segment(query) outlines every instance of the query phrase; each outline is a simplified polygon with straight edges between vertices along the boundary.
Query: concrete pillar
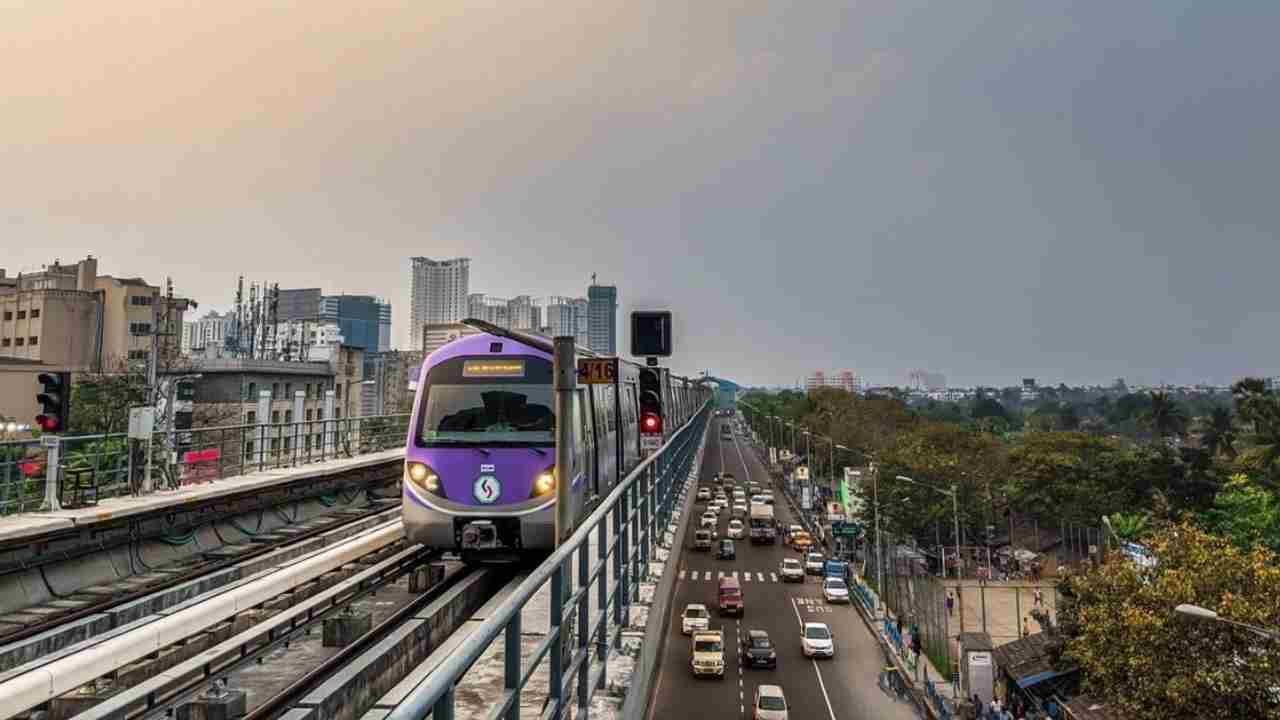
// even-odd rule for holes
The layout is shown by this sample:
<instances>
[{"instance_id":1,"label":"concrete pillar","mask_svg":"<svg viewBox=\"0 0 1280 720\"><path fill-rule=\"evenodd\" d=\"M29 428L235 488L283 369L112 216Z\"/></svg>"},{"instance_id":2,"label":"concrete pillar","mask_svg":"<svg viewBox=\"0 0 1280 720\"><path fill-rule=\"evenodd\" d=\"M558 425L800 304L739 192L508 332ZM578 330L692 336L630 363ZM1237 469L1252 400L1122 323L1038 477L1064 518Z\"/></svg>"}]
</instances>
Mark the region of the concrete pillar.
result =
<instances>
[{"instance_id":1,"label":"concrete pillar","mask_svg":"<svg viewBox=\"0 0 1280 720\"><path fill-rule=\"evenodd\" d=\"M216 681L213 687L177 709L177 720L232 720L245 716L247 709L247 693L243 690L233 690L225 687L225 681Z\"/></svg>"},{"instance_id":2,"label":"concrete pillar","mask_svg":"<svg viewBox=\"0 0 1280 720\"><path fill-rule=\"evenodd\" d=\"M292 456L296 458L304 451L303 439L306 432L305 415L305 408L306 392L302 390L295 390L293 400L293 423L289 429L289 434L291 438Z\"/></svg>"},{"instance_id":3,"label":"concrete pillar","mask_svg":"<svg viewBox=\"0 0 1280 720\"><path fill-rule=\"evenodd\" d=\"M370 612L364 611L353 611L349 606L347 611L323 620L323 647L345 647L372 629L372 616Z\"/></svg>"},{"instance_id":4,"label":"concrete pillar","mask_svg":"<svg viewBox=\"0 0 1280 720\"><path fill-rule=\"evenodd\" d=\"M270 390L259 390L256 409L257 421L256 441L257 449L257 463L261 468L267 455L267 446L269 438L269 425L271 418L271 405L272 395Z\"/></svg>"},{"instance_id":5,"label":"concrete pillar","mask_svg":"<svg viewBox=\"0 0 1280 720\"><path fill-rule=\"evenodd\" d=\"M89 710L119 692L121 688L115 687L99 687L93 682L70 693L51 699L49 705L48 720L68 720Z\"/></svg>"},{"instance_id":6,"label":"concrete pillar","mask_svg":"<svg viewBox=\"0 0 1280 720\"><path fill-rule=\"evenodd\" d=\"M335 440L337 424L334 420L336 401L334 389L325 390L324 401L324 415L325 421L323 425L323 440L324 444L323 453L326 457L333 455L335 448Z\"/></svg>"},{"instance_id":7,"label":"concrete pillar","mask_svg":"<svg viewBox=\"0 0 1280 720\"><path fill-rule=\"evenodd\" d=\"M411 593L422 593L429 590L443 580L445 575L445 568L444 563L438 562L416 568L410 575L409 582L409 589Z\"/></svg>"}]
</instances>

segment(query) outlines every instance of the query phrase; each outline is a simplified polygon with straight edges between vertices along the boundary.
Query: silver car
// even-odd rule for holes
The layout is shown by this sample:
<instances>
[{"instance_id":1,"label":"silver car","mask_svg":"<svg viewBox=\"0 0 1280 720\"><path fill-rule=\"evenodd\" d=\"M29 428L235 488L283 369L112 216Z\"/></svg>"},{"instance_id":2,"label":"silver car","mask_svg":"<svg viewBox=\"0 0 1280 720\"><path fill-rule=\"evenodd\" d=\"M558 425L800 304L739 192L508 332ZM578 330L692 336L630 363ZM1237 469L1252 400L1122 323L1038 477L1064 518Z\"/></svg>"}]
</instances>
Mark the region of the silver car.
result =
<instances>
[{"instance_id":1,"label":"silver car","mask_svg":"<svg viewBox=\"0 0 1280 720\"><path fill-rule=\"evenodd\" d=\"M759 685L756 690L753 705L753 720L789 720L788 711L788 704L782 689L780 685Z\"/></svg>"}]
</instances>

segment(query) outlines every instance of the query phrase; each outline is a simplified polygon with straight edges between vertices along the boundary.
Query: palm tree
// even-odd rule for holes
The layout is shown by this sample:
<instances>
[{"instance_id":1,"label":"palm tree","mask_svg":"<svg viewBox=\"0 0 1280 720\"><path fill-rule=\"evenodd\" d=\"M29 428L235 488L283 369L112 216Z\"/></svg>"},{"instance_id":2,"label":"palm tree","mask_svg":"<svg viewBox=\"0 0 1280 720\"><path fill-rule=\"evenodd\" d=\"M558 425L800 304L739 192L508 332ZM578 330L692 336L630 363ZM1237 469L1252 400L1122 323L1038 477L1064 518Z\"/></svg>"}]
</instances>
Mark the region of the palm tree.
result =
<instances>
[{"instance_id":1,"label":"palm tree","mask_svg":"<svg viewBox=\"0 0 1280 720\"><path fill-rule=\"evenodd\" d=\"M1162 438L1171 436L1183 434L1186 424L1186 417L1184 411L1166 392L1152 391L1150 395L1151 404L1144 417L1144 424Z\"/></svg>"},{"instance_id":2,"label":"palm tree","mask_svg":"<svg viewBox=\"0 0 1280 720\"><path fill-rule=\"evenodd\" d=\"M1130 513L1114 513L1108 517L1112 529L1121 540L1128 542L1135 542L1149 531L1149 516L1145 514Z\"/></svg>"},{"instance_id":3,"label":"palm tree","mask_svg":"<svg viewBox=\"0 0 1280 720\"><path fill-rule=\"evenodd\" d=\"M1232 390L1238 414L1247 433L1245 438L1247 445L1240 453L1239 461L1245 467L1260 471L1264 475L1261 479L1274 489L1280 485L1280 396L1266 388L1262 380L1255 378L1246 378L1233 385Z\"/></svg>"},{"instance_id":4,"label":"palm tree","mask_svg":"<svg viewBox=\"0 0 1280 720\"><path fill-rule=\"evenodd\" d=\"M1225 407L1214 407L1207 419L1203 420L1200 435L1200 441L1205 450L1212 456L1217 456L1220 452L1230 458L1235 458L1237 454L1234 444L1236 439L1233 416L1231 410Z\"/></svg>"}]
</instances>

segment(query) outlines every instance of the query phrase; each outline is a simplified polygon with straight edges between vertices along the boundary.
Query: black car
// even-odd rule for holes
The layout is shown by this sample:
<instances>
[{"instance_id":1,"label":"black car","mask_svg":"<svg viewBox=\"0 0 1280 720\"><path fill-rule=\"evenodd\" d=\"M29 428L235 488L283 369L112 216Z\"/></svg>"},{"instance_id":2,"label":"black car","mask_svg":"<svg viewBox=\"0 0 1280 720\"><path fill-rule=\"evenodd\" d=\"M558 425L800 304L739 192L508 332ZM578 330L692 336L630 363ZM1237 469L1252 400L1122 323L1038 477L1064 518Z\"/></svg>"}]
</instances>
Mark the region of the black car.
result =
<instances>
[{"instance_id":1,"label":"black car","mask_svg":"<svg viewBox=\"0 0 1280 720\"><path fill-rule=\"evenodd\" d=\"M736 559L736 554L735 545L732 539L722 539L719 543L717 555L718 559Z\"/></svg>"},{"instance_id":2,"label":"black car","mask_svg":"<svg viewBox=\"0 0 1280 720\"><path fill-rule=\"evenodd\" d=\"M768 635L764 630L748 630L743 641L743 655L748 667L764 667L776 669L777 665L777 658L775 648Z\"/></svg>"}]
</instances>

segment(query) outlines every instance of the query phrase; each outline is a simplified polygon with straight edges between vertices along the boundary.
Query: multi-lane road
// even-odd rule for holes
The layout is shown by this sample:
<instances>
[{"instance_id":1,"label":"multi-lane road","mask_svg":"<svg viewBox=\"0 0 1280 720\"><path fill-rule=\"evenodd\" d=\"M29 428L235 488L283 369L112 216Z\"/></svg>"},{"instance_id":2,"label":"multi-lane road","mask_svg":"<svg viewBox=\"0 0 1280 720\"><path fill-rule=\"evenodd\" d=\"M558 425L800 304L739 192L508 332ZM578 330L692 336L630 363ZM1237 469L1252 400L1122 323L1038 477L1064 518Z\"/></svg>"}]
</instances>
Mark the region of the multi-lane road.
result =
<instances>
[{"instance_id":1,"label":"multi-lane road","mask_svg":"<svg viewBox=\"0 0 1280 720\"><path fill-rule=\"evenodd\" d=\"M876 641L853 607L825 603L818 578L810 575L803 584L782 582L777 570L783 557L800 557L779 539L775 545L751 545L749 539L735 540L736 560L717 560L714 552L691 551L696 516L687 526L671 618L650 713L650 719L685 718L712 720L751 718L755 689L762 684L781 685L789 702L791 720L911 720L918 717L911 705L897 702L880 690L877 682L884 660ZM780 488L775 488L761 461L743 439L721 440L720 420L712 425L699 480L700 487L710 487L714 474L728 471L738 481L755 482L773 489L777 500L773 508L784 526L796 522ZM712 626L724 630L726 653L726 672L723 679L693 678L690 667L690 640L681 633L680 614L688 603L704 603L713 613ZM741 665L741 644L748 631L766 630L777 649L777 669L753 669ZM805 658L801 652L800 631L803 622L826 622L835 637L835 658L815 660ZM742 617L721 617L716 613L718 578L727 575L738 577L743 589L745 611ZM721 513L716 539L727 537L728 510ZM694 510L699 516L705 504L697 503Z\"/></svg>"}]
</instances>

